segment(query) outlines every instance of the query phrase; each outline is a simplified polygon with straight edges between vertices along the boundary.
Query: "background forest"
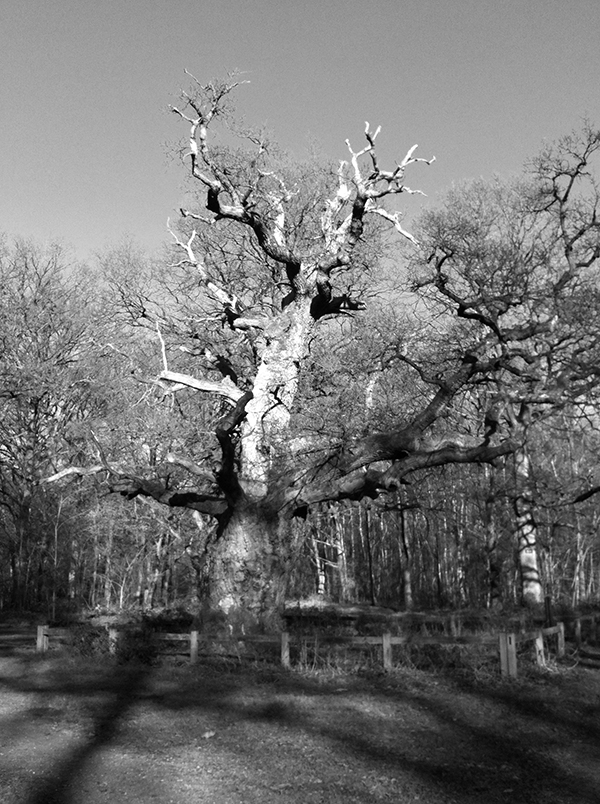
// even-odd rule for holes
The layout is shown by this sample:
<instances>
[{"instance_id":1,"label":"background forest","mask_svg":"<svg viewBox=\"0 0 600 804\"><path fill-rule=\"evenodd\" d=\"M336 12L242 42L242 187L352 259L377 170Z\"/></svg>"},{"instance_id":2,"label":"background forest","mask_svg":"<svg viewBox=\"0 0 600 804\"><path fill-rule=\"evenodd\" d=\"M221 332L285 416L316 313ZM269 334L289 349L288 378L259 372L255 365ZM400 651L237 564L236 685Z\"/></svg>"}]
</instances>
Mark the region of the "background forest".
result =
<instances>
[{"instance_id":1,"label":"background forest","mask_svg":"<svg viewBox=\"0 0 600 804\"><path fill-rule=\"evenodd\" d=\"M411 152L389 172L379 166L375 150L376 133L367 128L365 148L347 153L345 168L312 160L295 164L255 132L235 131L226 105L232 85L209 84L185 95L175 113L191 126L192 180L200 180L194 201L171 230L172 244L156 259L126 243L104 252L94 265L74 264L61 246L3 239L0 261L0 608L43 612L54 618L76 611L165 607L197 611L210 602L227 564L224 533L241 510L259 507L266 523L277 509L279 544L283 544L277 601L314 595L338 602L364 602L400 609L512 607L523 603L592 604L600 597L597 482L600 364L598 170L599 133L589 124L541 151L517 179L477 181L453 188L406 233L394 205L408 167L418 188L418 170L431 170ZM280 364L281 386L267 385L270 398L288 409L268 447L268 494L249 489L259 475L243 468L242 442L253 439L248 427L262 369L278 323L302 314L301 299L310 303L310 330L292 377ZM229 128L212 142L205 132L220 115Z\"/></svg>"}]
</instances>

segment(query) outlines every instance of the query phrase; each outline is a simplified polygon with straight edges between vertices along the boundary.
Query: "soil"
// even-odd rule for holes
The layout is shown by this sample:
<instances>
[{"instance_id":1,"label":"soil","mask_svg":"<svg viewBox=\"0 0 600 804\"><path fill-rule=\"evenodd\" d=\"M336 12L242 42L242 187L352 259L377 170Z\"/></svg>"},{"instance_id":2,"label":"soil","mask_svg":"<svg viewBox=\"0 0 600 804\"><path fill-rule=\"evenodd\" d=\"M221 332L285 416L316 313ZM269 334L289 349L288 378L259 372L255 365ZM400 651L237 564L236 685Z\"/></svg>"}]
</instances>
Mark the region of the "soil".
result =
<instances>
[{"instance_id":1,"label":"soil","mask_svg":"<svg viewBox=\"0 0 600 804\"><path fill-rule=\"evenodd\" d=\"M347 804L388 802L433 804L494 803L561 804L600 801L600 670L575 664L572 658L563 665L529 672L525 678L503 681L494 674L400 668L388 674L290 671L231 662L151 666L113 663L109 658L84 659L63 653L36 655L29 645L0 640L0 801L4 804L94 804L104 803L161 804Z\"/></svg>"}]
</instances>

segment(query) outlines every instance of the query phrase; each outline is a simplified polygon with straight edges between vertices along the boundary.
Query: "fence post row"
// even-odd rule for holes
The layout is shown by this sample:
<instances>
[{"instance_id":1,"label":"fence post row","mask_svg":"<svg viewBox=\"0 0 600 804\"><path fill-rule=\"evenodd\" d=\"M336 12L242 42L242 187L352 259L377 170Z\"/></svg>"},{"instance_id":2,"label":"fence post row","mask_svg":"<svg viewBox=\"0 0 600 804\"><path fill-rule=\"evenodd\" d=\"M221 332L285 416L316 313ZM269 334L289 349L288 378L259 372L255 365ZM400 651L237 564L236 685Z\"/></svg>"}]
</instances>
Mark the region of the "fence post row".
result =
<instances>
[{"instance_id":1,"label":"fence post row","mask_svg":"<svg viewBox=\"0 0 600 804\"><path fill-rule=\"evenodd\" d=\"M516 647L519 635L515 633L500 632L498 638L501 676L517 677L517 662ZM565 654L565 624L561 622L554 627L522 635L525 639L534 639L536 661L538 665L545 665L543 636L546 631L557 634L557 657L562 658ZM392 646L394 641L390 631L385 631L381 637L383 670L393 670L393 661ZM286 630L282 630L280 640L280 660L284 668L291 668L290 647L290 633ZM37 629L36 652L48 652L49 637L51 630L48 625L39 625ZM198 663L199 654L200 634L195 630L188 633L190 664ZM108 646L110 654L116 655L120 633L117 628L111 626L108 630ZM590 620L596 625L596 615L589 615L575 620L575 637L578 647L581 642L581 624L583 619ZM304 636L300 641L301 660L306 660L307 640ZM182 635L177 639L185 639Z\"/></svg>"}]
</instances>

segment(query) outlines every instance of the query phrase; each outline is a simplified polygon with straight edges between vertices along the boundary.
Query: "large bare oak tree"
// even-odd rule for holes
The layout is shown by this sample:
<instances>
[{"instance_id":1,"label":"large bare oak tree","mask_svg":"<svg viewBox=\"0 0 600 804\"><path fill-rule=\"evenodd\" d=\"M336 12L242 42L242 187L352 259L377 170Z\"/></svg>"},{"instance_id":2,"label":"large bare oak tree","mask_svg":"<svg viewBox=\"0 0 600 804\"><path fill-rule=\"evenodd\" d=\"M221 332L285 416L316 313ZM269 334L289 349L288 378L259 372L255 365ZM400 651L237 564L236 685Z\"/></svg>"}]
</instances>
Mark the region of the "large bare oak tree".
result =
<instances>
[{"instance_id":1,"label":"large bare oak tree","mask_svg":"<svg viewBox=\"0 0 600 804\"><path fill-rule=\"evenodd\" d=\"M417 192L405 183L407 170L434 160L417 157L415 145L388 170L380 164L376 146L379 131L366 124L360 148L347 140L347 156L334 171L311 163L293 167L261 133L242 132L246 147L234 146L230 99L239 81L203 84L195 80L172 111L190 130L184 157L202 202L181 210L181 221L169 228L179 257L164 271L188 277L159 301L120 293L133 317L156 327L164 364L157 381L172 396L198 394L198 410L212 412L212 439L199 436L197 447L188 452L172 449L163 455L171 474L127 471L102 454L101 466L112 489L131 498L143 494L169 506L183 506L217 519L216 538L207 545L211 579L209 606L233 622L262 621L276 608L284 591L289 549L286 522L317 502L375 496L397 486L416 470L450 463L491 462L523 446L528 411L563 399L567 379L581 389L596 378L588 362L575 355L575 369L562 368L543 352L560 355L564 342L559 335L563 301L598 256L596 200L570 205L573 187L585 174L586 159L598 146L598 135L588 131L585 154L560 170L552 160L568 158L550 151L537 167L536 192L504 210L519 217L514 227L478 229L477 209L454 221L451 211L425 222L419 241L405 229L395 203L398 196ZM317 338L327 339L335 320L351 314L372 315L362 295L386 228L413 249L418 278L413 288L424 300L420 313L426 318L436 305L435 329L442 353L437 366L413 338L397 338L392 360L401 370L412 405L388 417L387 427L337 439L328 428L304 428L301 387ZM558 253L559 268L545 284L535 278ZM457 425L457 409L468 401L473 414L469 426ZM372 391L367 374L361 406Z\"/></svg>"}]
</instances>

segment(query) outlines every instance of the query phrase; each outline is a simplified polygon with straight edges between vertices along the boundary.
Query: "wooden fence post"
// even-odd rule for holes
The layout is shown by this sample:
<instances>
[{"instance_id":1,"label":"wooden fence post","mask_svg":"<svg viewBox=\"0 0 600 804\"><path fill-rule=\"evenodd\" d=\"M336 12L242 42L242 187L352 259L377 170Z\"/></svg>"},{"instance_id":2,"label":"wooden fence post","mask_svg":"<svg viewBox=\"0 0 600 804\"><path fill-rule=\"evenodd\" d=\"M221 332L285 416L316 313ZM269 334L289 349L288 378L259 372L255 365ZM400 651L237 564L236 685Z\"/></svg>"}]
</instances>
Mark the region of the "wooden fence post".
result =
<instances>
[{"instance_id":1,"label":"wooden fence post","mask_svg":"<svg viewBox=\"0 0 600 804\"><path fill-rule=\"evenodd\" d=\"M535 639L534 644L534 648L535 652L536 662L538 666L545 666L544 645L543 639L543 635L541 631L539 631Z\"/></svg>"},{"instance_id":2,"label":"wooden fence post","mask_svg":"<svg viewBox=\"0 0 600 804\"><path fill-rule=\"evenodd\" d=\"M48 649L48 639L49 625L38 625L37 631L36 652L46 652Z\"/></svg>"},{"instance_id":3,"label":"wooden fence post","mask_svg":"<svg viewBox=\"0 0 600 804\"><path fill-rule=\"evenodd\" d=\"M507 634L503 632L498 633L499 645L499 649L500 665L501 675L504 676L508 674L508 659L507 638Z\"/></svg>"},{"instance_id":4,"label":"wooden fence post","mask_svg":"<svg viewBox=\"0 0 600 804\"><path fill-rule=\"evenodd\" d=\"M114 655L117 653L118 639L118 630L111 626L108 630L108 646L110 655Z\"/></svg>"},{"instance_id":5,"label":"wooden fence post","mask_svg":"<svg viewBox=\"0 0 600 804\"><path fill-rule=\"evenodd\" d=\"M509 633L501 632L499 635L499 647L501 671L502 676L507 676L515 678L517 674L516 647L516 639L514 633Z\"/></svg>"},{"instance_id":6,"label":"wooden fence post","mask_svg":"<svg viewBox=\"0 0 600 804\"><path fill-rule=\"evenodd\" d=\"M392 645L391 640L391 633L386 631L382 635L383 662L383 666L385 671L389 671L393 669Z\"/></svg>"},{"instance_id":7,"label":"wooden fence post","mask_svg":"<svg viewBox=\"0 0 600 804\"><path fill-rule=\"evenodd\" d=\"M557 646L557 655L559 659L565 656L565 629L564 622L558 623Z\"/></svg>"},{"instance_id":8,"label":"wooden fence post","mask_svg":"<svg viewBox=\"0 0 600 804\"><path fill-rule=\"evenodd\" d=\"M199 634L197 630L192 630L190 633L190 664L196 664L198 660L199 644Z\"/></svg>"},{"instance_id":9,"label":"wooden fence post","mask_svg":"<svg viewBox=\"0 0 600 804\"><path fill-rule=\"evenodd\" d=\"M289 632L285 630L281 632L281 663L284 668L289 669L290 667L290 657L289 636Z\"/></svg>"}]
</instances>

